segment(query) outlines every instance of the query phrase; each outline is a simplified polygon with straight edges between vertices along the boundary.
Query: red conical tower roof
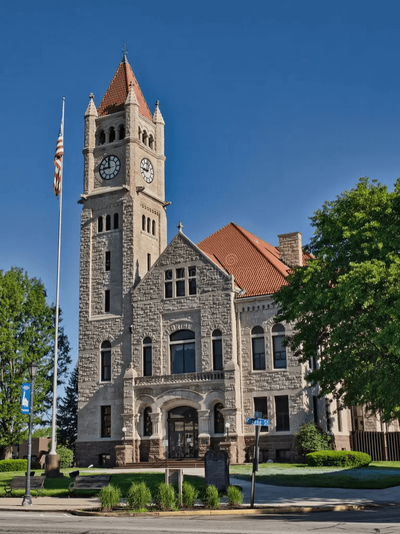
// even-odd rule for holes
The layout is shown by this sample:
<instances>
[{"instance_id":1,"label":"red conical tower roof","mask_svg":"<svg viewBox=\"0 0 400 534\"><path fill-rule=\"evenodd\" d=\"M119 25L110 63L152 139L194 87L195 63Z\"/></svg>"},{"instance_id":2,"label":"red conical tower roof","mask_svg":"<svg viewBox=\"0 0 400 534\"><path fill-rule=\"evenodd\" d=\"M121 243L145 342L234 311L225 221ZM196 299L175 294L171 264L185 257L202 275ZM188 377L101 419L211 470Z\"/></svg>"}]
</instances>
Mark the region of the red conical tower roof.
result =
<instances>
[{"instance_id":1,"label":"red conical tower roof","mask_svg":"<svg viewBox=\"0 0 400 534\"><path fill-rule=\"evenodd\" d=\"M139 113L150 120L152 120L152 115L147 104L137 81L130 65L124 55L122 60L98 108L98 116L104 116L124 109L124 105L129 91L130 83L133 82L133 86L136 97L139 104Z\"/></svg>"}]
</instances>

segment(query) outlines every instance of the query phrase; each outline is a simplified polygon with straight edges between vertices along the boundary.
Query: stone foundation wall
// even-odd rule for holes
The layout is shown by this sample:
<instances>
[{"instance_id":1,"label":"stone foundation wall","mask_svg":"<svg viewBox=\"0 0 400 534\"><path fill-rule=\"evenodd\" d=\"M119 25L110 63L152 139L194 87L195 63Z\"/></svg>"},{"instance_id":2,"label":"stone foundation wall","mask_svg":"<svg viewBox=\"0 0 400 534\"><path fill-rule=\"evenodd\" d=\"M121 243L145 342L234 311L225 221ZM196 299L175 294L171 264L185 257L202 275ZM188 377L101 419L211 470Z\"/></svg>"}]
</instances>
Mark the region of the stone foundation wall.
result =
<instances>
[{"instance_id":1,"label":"stone foundation wall","mask_svg":"<svg viewBox=\"0 0 400 534\"><path fill-rule=\"evenodd\" d=\"M94 467L100 467L100 455L110 455L110 459L107 463L107 467L114 467L116 462L115 453L115 447L122 443L119 441L90 441L86 442L76 442L75 458L76 466L79 467L87 467L93 464Z\"/></svg>"}]
</instances>

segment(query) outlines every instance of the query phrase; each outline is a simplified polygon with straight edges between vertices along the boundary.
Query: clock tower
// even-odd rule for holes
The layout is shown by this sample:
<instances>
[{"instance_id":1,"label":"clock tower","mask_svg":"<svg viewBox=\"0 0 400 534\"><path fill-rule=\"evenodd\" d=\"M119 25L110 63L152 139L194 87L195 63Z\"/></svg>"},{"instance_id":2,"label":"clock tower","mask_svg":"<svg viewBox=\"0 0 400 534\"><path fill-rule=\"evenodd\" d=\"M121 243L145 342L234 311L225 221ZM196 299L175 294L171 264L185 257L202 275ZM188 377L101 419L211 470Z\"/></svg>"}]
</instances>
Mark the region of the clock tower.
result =
<instances>
[{"instance_id":1,"label":"clock tower","mask_svg":"<svg viewBox=\"0 0 400 534\"><path fill-rule=\"evenodd\" d=\"M114 446L121 442L123 422L123 376L131 360L132 289L147 272L166 246L166 209L164 179L164 121L157 101L153 115L147 104L125 54L97 110L91 93L85 116L84 163L84 189L79 202L83 205L81 220L79 355L78 438L76 444L76 458L78 465L82 465L96 454L100 465L114 465Z\"/></svg>"}]
</instances>

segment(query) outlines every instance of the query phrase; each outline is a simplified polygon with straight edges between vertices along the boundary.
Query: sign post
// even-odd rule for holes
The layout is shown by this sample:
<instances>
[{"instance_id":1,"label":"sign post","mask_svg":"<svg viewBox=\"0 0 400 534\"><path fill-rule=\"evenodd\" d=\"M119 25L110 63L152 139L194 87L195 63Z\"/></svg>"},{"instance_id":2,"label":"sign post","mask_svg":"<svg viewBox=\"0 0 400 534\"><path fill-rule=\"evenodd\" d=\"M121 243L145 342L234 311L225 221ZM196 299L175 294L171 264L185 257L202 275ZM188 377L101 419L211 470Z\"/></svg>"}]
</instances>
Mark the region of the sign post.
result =
<instances>
[{"instance_id":1,"label":"sign post","mask_svg":"<svg viewBox=\"0 0 400 534\"><path fill-rule=\"evenodd\" d=\"M256 412L254 418L246 418L246 424L252 425L256 426L255 439L255 443L253 455L252 483L251 488L251 502L250 507L254 509L255 491L255 473L258 472L259 462L259 440L260 430L261 426L269 427L269 420L261 418L262 414L260 412Z\"/></svg>"}]
</instances>

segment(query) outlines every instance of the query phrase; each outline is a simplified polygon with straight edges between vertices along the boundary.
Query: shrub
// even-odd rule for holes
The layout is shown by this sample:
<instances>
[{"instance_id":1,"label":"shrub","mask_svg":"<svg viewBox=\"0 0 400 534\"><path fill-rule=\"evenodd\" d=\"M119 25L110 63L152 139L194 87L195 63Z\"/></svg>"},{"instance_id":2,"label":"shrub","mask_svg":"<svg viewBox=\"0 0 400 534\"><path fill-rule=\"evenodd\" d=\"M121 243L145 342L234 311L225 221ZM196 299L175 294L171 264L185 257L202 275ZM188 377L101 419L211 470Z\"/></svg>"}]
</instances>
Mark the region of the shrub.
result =
<instances>
[{"instance_id":1,"label":"shrub","mask_svg":"<svg viewBox=\"0 0 400 534\"><path fill-rule=\"evenodd\" d=\"M27 471L27 460L25 459L11 459L7 460L1 460L0 463L0 472L19 471L23 471L23 472Z\"/></svg>"},{"instance_id":2,"label":"shrub","mask_svg":"<svg viewBox=\"0 0 400 534\"><path fill-rule=\"evenodd\" d=\"M365 453L354 451L319 451L317 452L306 454L306 463L310 466L328 466L349 467L368 466L371 461L371 457Z\"/></svg>"},{"instance_id":3,"label":"shrub","mask_svg":"<svg viewBox=\"0 0 400 534\"><path fill-rule=\"evenodd\" d=\"M158 485L155 497L155 501L157 506L160 510L172 510L176 508L176 498L175 491L172 485L163 482Z\"/></svg>"},{"instance_id":4,"label":"shrub","mask_svg":"<svg viewBox=\"0 0 400 534\"><path fill-rule=\"evenodd\" d=\"M57 453L60 457L60 468L68 468L72 465L74 457L73 451L64 446L59 446L56 451Z\"/></svg>"},{"instance_id":5,"label":"shrub","mask_svg":"<svg viewBox=\"0 0 400 534\"><path fill-rule=\"evenodd\" d=\"M128 491L127 500L131 509L138 510L148 507L150 503L152 498L150 489L147 486L143 481L139 483L132 483Z\"/></svg>"},{"instance_id":6,"label":"shrub","mask_svg":"<svg viewBox=\"0 0 400 534\"><path fill-rule=\"evenodd\" d=\"M232 506L237 506L242 504L243 502L243 494L241 490L238 486L230 486L227 488L227 492L228 504Z\"/></svg>"},{"instance_id":7,"label":"shrub","mask_svg":"<svg viewBox=\"0 0 400 534\"><path fill-rule=\"evenodd\" d=\"M218 491L215 485L208 485L206 489L204 500L204 503L206 507L212 509L216 509L218 508L220 503L220 499Z\"/></svg>"},{"instance_id":8,"label":"shrub","mask_svg":"<svg viewBox=\"0 0 400 534\"><path fill-rule=\"evenodd\" d=\"M99 497L101 504L101 509L104 511L110 511L114 507L118 505L121 497L121 492L119 488L110 484L103 487L100 492Z\"/></svg>"},{"instance_id":9,"label":"shrub","mask_svg":"<svg viewBox=\"0 0 400 534\"><path fill-rule=\"evenodd\" d=\"M313 423L310 422L302 425L295 436L295 443L298 450L301 455L305 455L313 452L332 449L331 437L324 433Z\"/></svg>"},{"instance_id":10,"label":"shrub","mask_svg":"<svg viewBox=\"0 0 400 534\"><path fill-rule=\"evenodd\" d=\"M193 485L186 481L184 481L182 487L182 499L181 497L182 506L186 508L193 508L196 500L198 497L198 491Z\"/></svg>"},{"instance_id":11,"label":"shrub","mask_svg":"<svg viewBox=\"0 0 400 534\"><path fill-rule=\"evenodd\" d=\"M31 469L33 470L37 470L42 469L42 467L40 463L41 462L35 461L31 461Z\"/></svg>"}]
</instances>

